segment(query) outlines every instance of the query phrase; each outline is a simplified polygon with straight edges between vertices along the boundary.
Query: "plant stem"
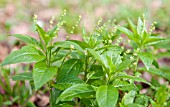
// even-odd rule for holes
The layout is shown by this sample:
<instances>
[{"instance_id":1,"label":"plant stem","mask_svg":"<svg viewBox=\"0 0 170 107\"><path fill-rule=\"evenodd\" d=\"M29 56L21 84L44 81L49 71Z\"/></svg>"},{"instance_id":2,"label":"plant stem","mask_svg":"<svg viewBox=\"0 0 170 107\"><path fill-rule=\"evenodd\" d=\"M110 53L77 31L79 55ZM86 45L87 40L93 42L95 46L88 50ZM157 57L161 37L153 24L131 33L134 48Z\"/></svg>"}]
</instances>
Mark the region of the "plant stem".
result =
<instances>
[{"instance_id":1,"label":"plant stem","mask_svg":"<svg viewBox=\"0 0 170 107\"><path fill-rule=\"evenodd\" d=\"M66 58L71 52L73 50L70 50L65 56L62 62L60 67L58 68L60 69L62 65L63 65Z\"/></svg>"},{"instance_id":2,"label":"plant stem","mask_svg":"<svg viewBox=\"0 0 170 107\"><path fill-rule=\"evenodd\" d=\"M84 77L84 81L86 81L87 80L86 75L87 77L88 65L88 57L86 55L85 62L85 71L84 69L85 74Z\"/></svg>"},{"instance_id":3,"label":"plant stem","mask_svg":"<svg viewBox=\"0 0 170 107\"><path fill-rule=\"evenodd\" d=\"M139 58L139 57L138 55L135 66L134 71L138 70L137 69Z\"/></svg>"},{"instance_id":4,"label":"plant stem","mask_svg":"<svg viewBox=\"0 0 170 107\"><path fill-rule=\"evenodd\" d=\"M138 64L139 58L139 56L137 56L136 62L134 70L136 72ZM139 53L140 53L142 49L142 45L139 49Z\"/></svg>"},{"instance_id":5,"label":"plant stem","mask_svg":"<svg viewBox=\"0 0 170 107\"><path fill-rule=\"evenodd\" d=\"M50 46L52 46L51 42L49 48L48 50L46 45L45 47L46 59L46 63L49 68L51 65L51 53L52 55L51 51L51 47ZM48 86L50 94L49 103L50 103L50 107L52 107L53 102L52 97L52 92L51 81L49 81L48 84Z\"/></svg>"}]
</instances>

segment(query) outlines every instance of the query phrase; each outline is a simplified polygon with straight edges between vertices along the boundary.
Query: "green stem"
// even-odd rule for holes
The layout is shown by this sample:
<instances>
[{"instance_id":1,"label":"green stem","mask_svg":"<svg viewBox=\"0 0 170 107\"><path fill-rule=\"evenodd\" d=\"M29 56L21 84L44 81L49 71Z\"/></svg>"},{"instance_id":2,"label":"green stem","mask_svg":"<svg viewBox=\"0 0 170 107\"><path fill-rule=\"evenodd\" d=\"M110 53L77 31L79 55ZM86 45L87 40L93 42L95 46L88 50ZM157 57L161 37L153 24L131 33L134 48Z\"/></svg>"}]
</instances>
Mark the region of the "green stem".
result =
<instances>
[{"instance_id":1,"label":"green stem","mask_svg":"<svg viewBox=\"0 0 170 107\"><path fill-rule=\"evenodd\" d=\"M50 107L52 107L52 101L53 103L52 96L52 91L51 84L52 83L48 82L48 86L50 94L49 103L50 103Z\"/></svg>"},{"instance_id":2,"label":"green stem","mask_svg":"<svg viewBox=\"0 0 170 107\"><path fill-rule=\"evenodd\" d=\"M60 67L58 68L60 69L62 65L63 65L65 60L69 54L70 54L72 50L70 50L65 56L62 62Z\"/></svg>"},{"instance_id":3,"label":"green stem","mask_svg":"<svg viewBox=\"0 0 170 107\"><path fill-rule=\"evenodd\" d=\"M138 70L137 69L139 58L139 57L138 55L135 66L134 71Z\"/></svg>"},{"instance_id":4,"label":"green stem","mask_svg":"<svg viewBox=\"0 0 170 107\"><path fill-rule=\"evenodd\" d=\"M85 62L85 71L84 69L85 74L84 77L84 81L86 81L87 80L86 75L87 77L88 65L88 57L86 55Z\"/></svg>"},{"instance_id":5,"label":"green stem","mask_svg":"<svg viewBox=\"0 0 170 107\"><path fill-rule=\"evenodd\" d=\"M51 53L52 55L51 50L51 46L48 51L47 46L45 46L46 59L46 63L49 68L51 65ZM50 94L49 103L50 103L50 107L52 107L53 102L52 97L52 92L51 81L49 81L48 84L48 86ZM49 45L52 46L52 44Z\"/></svg>"},{"instance_id":6,"label":"green stem","mask_svg":"<svg viewBox=\"0 0 170 107\"><path fill-rule=\"evenodd\" d=\"M139 56L137 56L136 62L134 70L136 72L138 64L139 58ZM142 45L139 49L139 53L140 53L142 49Z\"/></svg>"}]
</instances>

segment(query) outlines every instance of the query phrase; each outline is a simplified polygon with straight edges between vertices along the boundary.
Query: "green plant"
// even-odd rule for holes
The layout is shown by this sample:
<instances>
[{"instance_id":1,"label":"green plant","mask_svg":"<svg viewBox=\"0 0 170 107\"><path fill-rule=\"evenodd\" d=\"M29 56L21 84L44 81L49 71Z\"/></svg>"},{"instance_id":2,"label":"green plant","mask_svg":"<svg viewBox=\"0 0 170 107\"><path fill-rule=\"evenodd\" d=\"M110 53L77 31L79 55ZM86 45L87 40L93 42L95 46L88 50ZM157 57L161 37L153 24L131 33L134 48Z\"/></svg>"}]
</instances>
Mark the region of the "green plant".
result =
<instances>
[{"instance_id":1,"label":"green plant","mask_svg":"<svg viewBox=\"0 0 170 107\"><path fill-rule=\"evenodd\" d=\"M30 107L29 104L33 103L29 101L29 98L32 96L31 91L32 91L28 86L28 84L26 87L26 83L23 81L17 81L12 83L12 81L10 77L11 75L11 73L9 69L6 69L2 68L0 73L0 79L1 77L0 84L1 91L0 98L0 104L2 107L11 106L18 106L18 105L22 106L26 106ZM17 76L13 76L12 79L15 80L24 80L22 77L22 79L17 78Z\"/></svg>"},{"instance_id":2,"label":"green plant","mask_svg":"<svg viewBox=\"0 0 170 107\"><path fill-rule=\"evenodd\" d=\"M37 24L35 24L39 37L39 41L29 36L17 34L12 35L27 43L28 45L23 47L19 50L13 52L3 61L2 66L9 64L20 63L35 63L32 73L23 73L16 76L18 78L23 78L34 82L34 89L38 90L45 85L49 88L50 96L50 107L71 107L75 106L86 107L114 107L118 106L123 107L140 107L152 105L154 107L160 107L159 101L161 101L161 105L166 107L169 103L169 95L166 85L162 86L158 86L151 82L149 82L139 76L146 71L155 75L161 76L169 81L170 79L170 74L160 69L155 57L155 53L152 53L155 44L160 45L158 44L167 40L153 33L155 22L148 31L144 19L139 18L138 21L137 26L129 20L128 21L131 30L124 27L118 26L113 24L114 30L108 22L102 25L100 20L92 33L88 34L83 27L82 33L83 41L71 40L59 41L55 42L53 38L57 38L59 29L63 25L64 21L63 19L65 12L61 15L59 23L50 30L46 31ZM155 96L147 95L140 93L140 90L143 89L142 83L147 84L150 90L154 90L157 94ZM118 45L122 40L121 33L125 33L128 38L128 44ZM144 66L139 66L139 59L143 62ZM124 48L124 45L131 45L131 48ZM159 93L163 90L163 94Z\"/></svg>"}]
</instances>

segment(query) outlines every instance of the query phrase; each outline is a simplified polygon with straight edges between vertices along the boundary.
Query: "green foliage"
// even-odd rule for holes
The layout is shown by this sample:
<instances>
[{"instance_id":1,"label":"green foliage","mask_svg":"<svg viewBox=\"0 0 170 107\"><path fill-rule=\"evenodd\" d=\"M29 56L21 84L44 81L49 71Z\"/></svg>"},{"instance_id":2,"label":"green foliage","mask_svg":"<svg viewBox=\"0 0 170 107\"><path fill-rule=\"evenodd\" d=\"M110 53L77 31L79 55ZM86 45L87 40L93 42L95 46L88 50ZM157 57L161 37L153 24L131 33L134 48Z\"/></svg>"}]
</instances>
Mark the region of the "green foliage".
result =
<instances>
[{"instance_id":1,"label":"green foliage","mask_svg":"<svg viewBox=\"0 0 170 107\"><path fill-rule=\"evenodd\" d=\"M99 87L98 88L96 92L96 99L98 103L99 107L116 107L117 102L119 95L118 91L114 86L102 85Z\"/></svg>"},{"instance_id":2,"label":"green foliage","mask_svg":"<svg viewBox=\"0 0 170 107\"><path fill-rule=\"evenodd\" d=\"M156 49L157 49L156 45L158 45L162 42L165 42L166 39L154 34L153 32L155 23L152 24L150 29L148 31L144 18L138 18L137 26L128 18L128 22L131 29L120 26L113 25L115 29L106 28L106 24L100 25L100 22L92 33L87 33L84 28L82 33L83 41L71 40L59 41L55 41L58 35L59 28L63 25L63 21L64 13L57 25L47 31L46 31L37 24L35 24L40 40L37 40L29 36L17 34L13 35L29 45L25 46L19 50L13 52L3 61L2 65L18 63L30 63L35 62L32 73L24 73L13 76L13 80L28 80L34 82L34 86L36 91L45 85L45 86L49 88L50 96L50 107L57 107L63 106L70 107L75 106L86 107L117 107L118 105L121 107L141 107L146 106L160 107L161 105L166 107L169 103L169 99L168 88L164 85L155 85L156 83L153 79L150 83L141 77L142 72L148 72L163 77L169 81L170 75L160 67L157 61L156 53L150 53ZM122 45L118 46L122 40L121 33L125 34L129 39L131 47L129 49L125 49ZM156 95L144 95L139 92L143 88L142 84L147 84L149 89L155 91ZM142 61L145 67L138 64Z\"/></svg>"},{"instance_id":3,"label":"green foliage","mask_svg":"<svg viewBox=\"0 0 170 107\"><path fill-rule=\"evenodd\" d=\"M18 74L12 77L13 80L17 80L12 86L11 83L12 80L10 78L11 74L9 73L11 73L9 69L1 68L0 69L0 79L1 77L0 84L1 91L0 98L0 104L2 107L6 107L15 105L16 104L20 104L22 106L29 106L31 102L28 101L28 100L32 95L31 91L32 91L31 87L25 87L25 85L30 85L31 83L32 82L27 83L23 81L25 80L31 80L31 76L30 73L26 73ZM33 107L33 105L36 106L33 103L32 106ZM21 79L22 81L20 81Z\"/></svg>"},{"instance_id":4,"label":"green foliage","mask_svg":"<svg viewBox=\"0 0 170 107\"><path fill-rule=\"evenodd\" d=\"M33 72L33 78L35 87L35 91L36 90L40 88L47 82L50 80L56 75L57 71L57 67L54 67L50 66L52 67L47 66L44 62L39 62L35 64Z\"/></svg>"},{"instance_id":5,"label":"green foliage","mask_svg":"<svg viewBox=\"0 0 170 107\"><path fill-rule=\"evenodd\" d=\"M55 102L62 101L70 101L74 98L77 97L81 99L82 98L89 98L94 96L95 95L95 91L94 91L93 87L87 84L76 84L72 86L67 89L59 96L57 101Z\"/></svg>"},{"instance_id":6,"label":"green foliage","mask_svg":"<svg viewBox=\"0 0 170 107\"><path fill-rule=\"evenodd\" d=\"M138 54L140 59L141 59L145 66L146 66L146 67L148 71L153 61L153 57L151 53L143 52L142 54L142 52Z\"/></svg>"},{"instance_id":7,"label":"green foliage","mask_svg":"<svg viewBox=\"0 0 170 107\"><path fill-rule=\"evenodd\" d=\"M40 61L44 59L45 58L44 55L43 55L37 51L34 47L30 46L24 46L23 48L17 51L12 52L3 62L2 64L3 66L8 64L21 63L21 62L30 63Z\"/></svg>"}]
</instances>

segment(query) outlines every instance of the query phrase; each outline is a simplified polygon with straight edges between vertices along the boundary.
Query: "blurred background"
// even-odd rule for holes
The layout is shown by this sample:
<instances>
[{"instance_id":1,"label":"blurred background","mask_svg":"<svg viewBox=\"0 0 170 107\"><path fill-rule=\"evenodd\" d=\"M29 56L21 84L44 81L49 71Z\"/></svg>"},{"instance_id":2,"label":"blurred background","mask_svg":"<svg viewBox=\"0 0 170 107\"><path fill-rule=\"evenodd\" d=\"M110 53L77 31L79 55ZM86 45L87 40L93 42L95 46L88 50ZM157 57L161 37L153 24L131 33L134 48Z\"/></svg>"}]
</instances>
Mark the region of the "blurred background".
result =
<instances>
[{"instance_id":1,"label":"blurred background","mask_svg":"<svg viewBox=\"0 0 170 107\"><path fill-rule=\"evenodd\" d=\"M117 24L122 24L122 25L126 24L128 18L129 18L136 23L137 19L144 14L145 14L146 19L149 26L153 21L157 21L156 29L161 35L165 37L169 37L170 29L170 0L0 0L0 64L4 59L11 51L18 49L25 44L20 43L17 39L7 36L13 34L23 34L32 36L37 37L33 24L33 15L37 14L39 22L44 26L48 28L50 19L55 15L55 23L65 8L67 10L67 14L65 19L67 23L61 28L60 35L61 35L60 40L64 40L74 24L80 14L82 17L80 24L80 26L76 28L74 34L74 39L81 39L78 33L82 31L82 25L86 28L88 32L92 31L96 25L97 21L101 18L105 21L110 20L116 20ZM10 77L11 71L28 71L31 69L29 65L23 65L17 68L16 65L12 65L7 69L0 69L1 71L0 75L2 79L0 85L0 104L5 103L6 106L15 107L22 107L21 105L25 106L24 103L22 102L29 100L30 101L29 105L33 105L29 107L33 107L34 104L40 107L45 107L48 103L48 92L44 89L34 96L30 95L29 86L22 82L11 82L12 80L7 81ZM170 62L167 58L166 60L168 62ZM23 83L25 85L19 85ZM19 86L19 89L15 88ZM23 99L23 101L18 100Z\"/></svg>"}]
</instances>

